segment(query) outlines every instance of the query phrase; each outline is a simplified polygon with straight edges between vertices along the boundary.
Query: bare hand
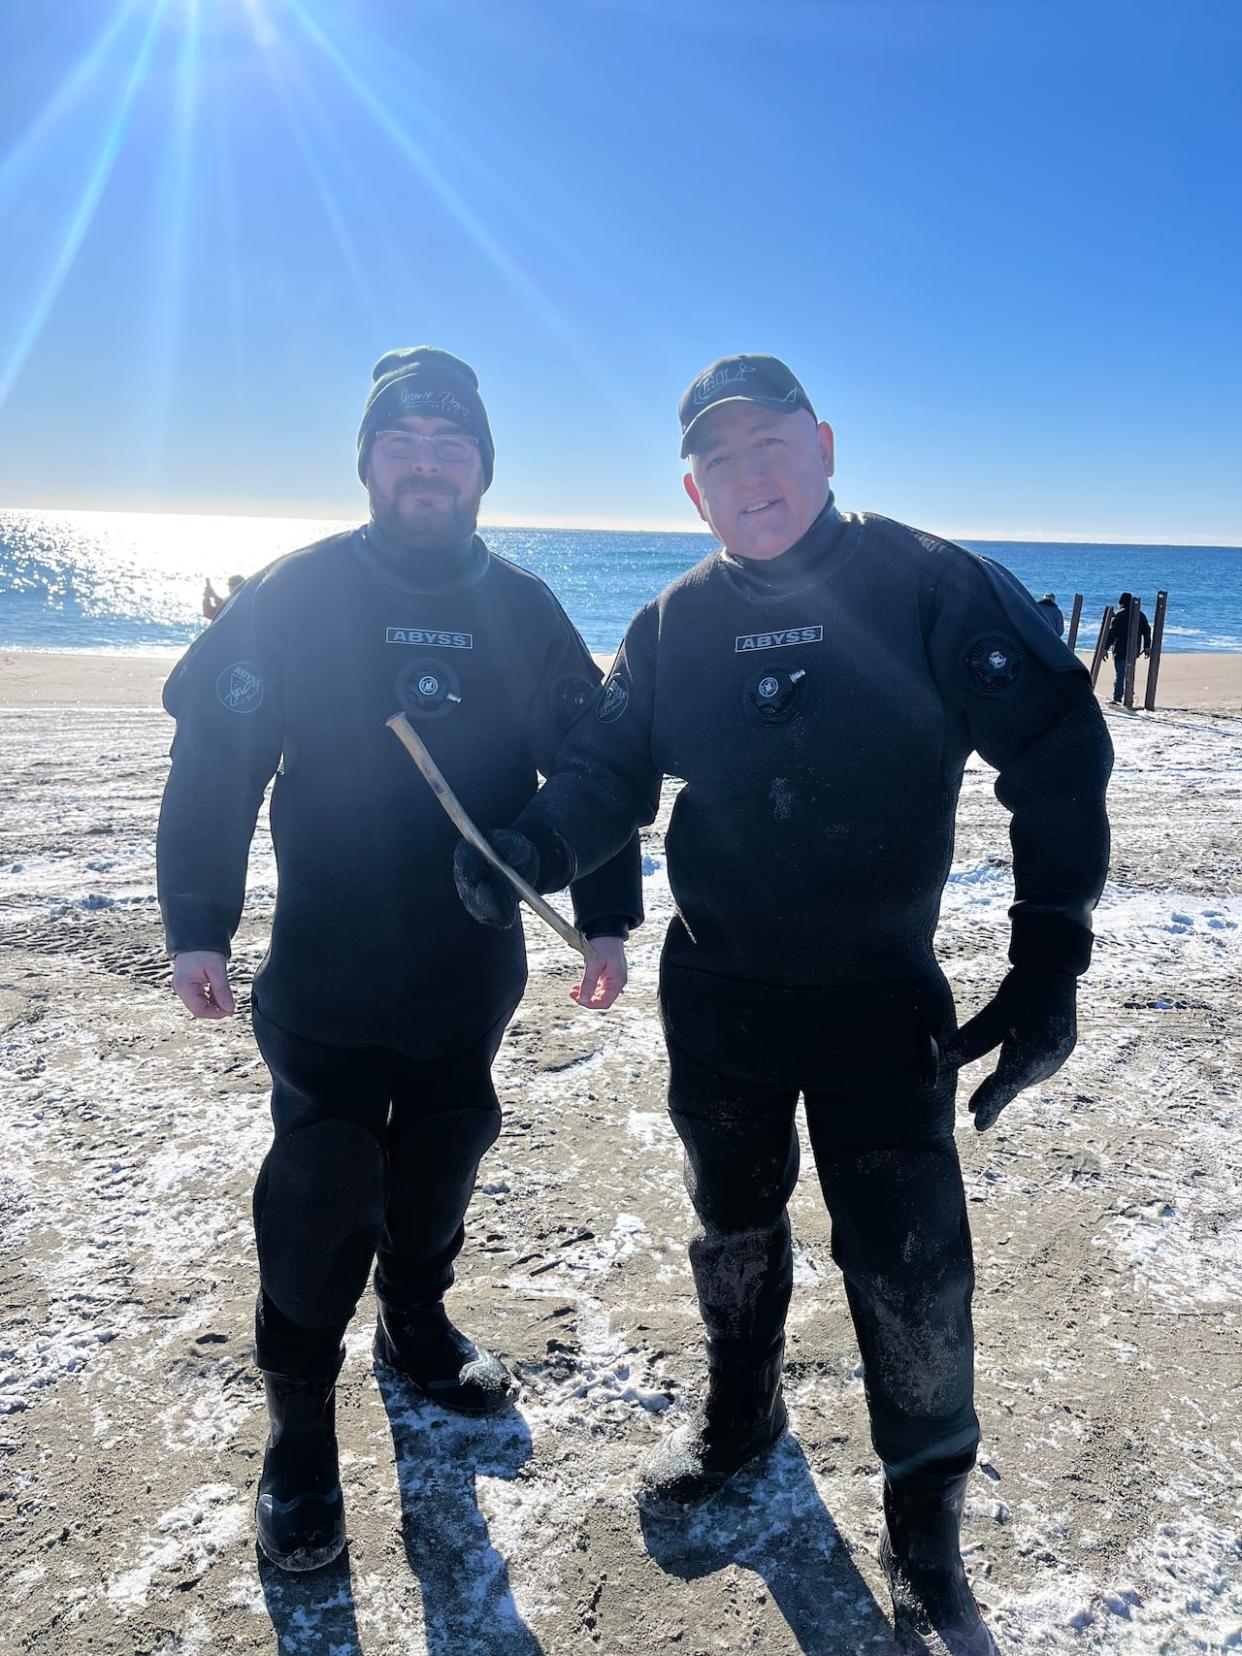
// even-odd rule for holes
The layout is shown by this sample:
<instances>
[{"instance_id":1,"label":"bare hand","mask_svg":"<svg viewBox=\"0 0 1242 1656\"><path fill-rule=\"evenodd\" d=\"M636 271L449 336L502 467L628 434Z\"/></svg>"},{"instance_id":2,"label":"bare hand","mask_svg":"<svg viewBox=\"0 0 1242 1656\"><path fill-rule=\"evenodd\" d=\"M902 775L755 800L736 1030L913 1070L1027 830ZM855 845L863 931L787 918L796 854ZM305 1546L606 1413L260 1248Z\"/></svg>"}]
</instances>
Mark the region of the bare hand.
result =
<instances>
[{"instance_id":1,"label":"bare hand","mask_svg":"<svg viewBox=\"0 0 1242 1656\"><path fill-rule=\"evenodd\" d=\"M569 991L570 997L584 1010L603 1011L611 1007L626 985L628 977L624 940L614 936L597 936L591 940L592 956L586 961L581 981Z\"/></svg>"},{"instance_id":2,"label":"bare hand","mask_svg":"<svg viewBox=\"0 0 1242 1656\"><path fill-rule=\"evenodd\" d=\"M235 1014L235 1002L229 982L227 957L221 953L210 951L188 951L179 953L174 958L172 984L176 994L195 1017L201 1019L221 1019Z\"/></svg>"}]
</instances>

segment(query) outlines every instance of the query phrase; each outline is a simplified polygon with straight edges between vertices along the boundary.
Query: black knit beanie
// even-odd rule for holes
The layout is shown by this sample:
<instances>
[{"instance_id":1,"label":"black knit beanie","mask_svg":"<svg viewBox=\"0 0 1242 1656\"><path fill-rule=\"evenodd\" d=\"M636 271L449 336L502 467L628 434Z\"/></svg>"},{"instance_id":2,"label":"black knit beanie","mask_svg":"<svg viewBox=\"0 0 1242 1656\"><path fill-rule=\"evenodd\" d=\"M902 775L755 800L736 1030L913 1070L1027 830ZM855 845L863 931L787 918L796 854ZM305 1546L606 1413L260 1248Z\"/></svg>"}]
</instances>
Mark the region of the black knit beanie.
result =
<instances>
[{"instance_id":1,"label":"black knit beanie","mask_svg":"<svg viewBox=\"0 0 1242 1656\"><path fill-rule=\"evenodd\" d=\"M477 439L482 461L485 489L491 485L494 467L494 444L474 371L466 362L442 350L427 345L390 351L380 358L373 369L373 386L368 398L358 436L358 473L364 483L370 444L376 432L409 415L439 416L453 421Z\"/></svg>"}]
</instances>

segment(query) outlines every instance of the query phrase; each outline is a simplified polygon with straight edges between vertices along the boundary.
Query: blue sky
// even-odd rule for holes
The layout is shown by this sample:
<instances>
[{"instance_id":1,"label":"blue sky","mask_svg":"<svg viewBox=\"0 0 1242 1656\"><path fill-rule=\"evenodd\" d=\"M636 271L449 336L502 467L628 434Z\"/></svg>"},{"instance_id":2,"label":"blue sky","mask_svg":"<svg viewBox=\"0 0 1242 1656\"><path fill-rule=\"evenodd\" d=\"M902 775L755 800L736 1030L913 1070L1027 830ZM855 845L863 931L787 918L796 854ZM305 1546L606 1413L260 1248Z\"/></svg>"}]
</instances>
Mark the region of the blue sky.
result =
<instances>
[{"instance_id":1,"label":"blue sky","mask_svg":"<svg viewBox=\"0 0 1242 1656\"><path fill-rule=\"evenodd\" d=\"M1039 0L59 0L8 0L0 20L0 504L359 516L353 442L373 360L392 345L436 342L475 363L498 443L491 521L694 526L680 486L675 404L687 380L720 353L765 349L788 359L838 436L838 499L952 534L1242 543L1242 231L1239 222L1241 8L1229 0L1154 4Z\"/></svg>"}]
</instances>

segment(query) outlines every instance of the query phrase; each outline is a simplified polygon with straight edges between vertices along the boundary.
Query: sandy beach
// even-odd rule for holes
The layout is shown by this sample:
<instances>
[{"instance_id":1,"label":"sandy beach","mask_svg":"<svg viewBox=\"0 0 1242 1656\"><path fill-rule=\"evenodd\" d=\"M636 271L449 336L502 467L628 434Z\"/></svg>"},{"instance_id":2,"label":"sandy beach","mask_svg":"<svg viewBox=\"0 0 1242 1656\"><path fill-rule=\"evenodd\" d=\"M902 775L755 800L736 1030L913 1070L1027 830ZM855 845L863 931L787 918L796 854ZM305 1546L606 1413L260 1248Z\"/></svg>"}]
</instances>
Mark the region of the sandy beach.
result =
<instances>
[{"instance_id":1,"label":"sandy beach","mask_svg":"<svg viewBox=\"0 0 1242 1656\"><path fill-rule=\"evenodd\" d=\"M699 1390L704 1372L685 1248L693 1223L663 1096L666 1073L654 1001L659 946L671 906L662 845L669 800L643 845L648 924L633 938L631 988L606 1018L578 1012L567 997L574 967L550 932L530 924L531 986L496 1064L506 1127L481 1170L451 1309L463 1324L512 1363L525 1390L511 1421L470 1425L419 1404L371 1367L369 1295L351 1331L338 1411L352 1546L336 1567L298 1580L257 1561L250 1518L264 1432L262 1393L248 1360L254 1270L249 1191L268 1138L265 1078L246 1020L195 1026L169 992L154 894L154 829L173 725L157 707L167 659L0 654L0 1052L5 1137L0 1156L0 1647L41 1656L215 1656L262 1651L288 1656L717 1656L848 1656L890 1649L888 1601L876 1563L880 1472L868 1440L860 1370L808 1151L792 1207L798 1268L787 1361L793 1433L728 1494L684 1526L643 1526L632 1499L637 1460ZM1242 655L1167 655L1155 714L1107 713L1118 759L1110 799L1115 847L1075 1054L1060 1074L1014 1103L992 1135L976 1136L962 1108L958 1130L980 1278L975 1302L981 1449L963 1539L976 1591L1006 1652L1217 1653L1242 1647L1238 1390L1242 1379L1242 1153L1237 1132L1242 915ZM980 1006L1003 974L1011 884L1007 820L978 761L968 768L938 946L964 1018ZM264 813L254 848L235 973L243 986L262 954L276 878Z\"/></svg>"}]
</instances>

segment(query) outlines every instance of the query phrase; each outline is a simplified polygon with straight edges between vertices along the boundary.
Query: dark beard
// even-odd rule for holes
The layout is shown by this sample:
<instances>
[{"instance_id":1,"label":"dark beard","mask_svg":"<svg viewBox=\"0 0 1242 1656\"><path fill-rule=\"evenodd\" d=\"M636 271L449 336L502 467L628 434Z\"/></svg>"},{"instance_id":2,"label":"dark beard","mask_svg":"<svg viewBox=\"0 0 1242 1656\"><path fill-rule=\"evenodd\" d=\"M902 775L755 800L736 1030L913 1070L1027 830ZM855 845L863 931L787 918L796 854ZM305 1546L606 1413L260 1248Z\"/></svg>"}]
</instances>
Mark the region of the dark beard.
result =
<instances>
[{"instance_id":1,"label":"dark beard","mask_svg":"<svg viewBox=\"0 0 1242 1656\"><path fill-rule=\"evenodd\" d=\"M465 506L459 495L453 498L451 511L447 514L427 515L425 521L420 521L420 513L410 520L401 511L401 495L409 490L399 490L391 500L386 502L371 501L371 519L390 544L406 547L413 553L441 557L458 553L469 545L477 529L477 506L472 509Z\"/></svg>"}]
</instances>

